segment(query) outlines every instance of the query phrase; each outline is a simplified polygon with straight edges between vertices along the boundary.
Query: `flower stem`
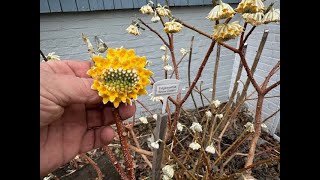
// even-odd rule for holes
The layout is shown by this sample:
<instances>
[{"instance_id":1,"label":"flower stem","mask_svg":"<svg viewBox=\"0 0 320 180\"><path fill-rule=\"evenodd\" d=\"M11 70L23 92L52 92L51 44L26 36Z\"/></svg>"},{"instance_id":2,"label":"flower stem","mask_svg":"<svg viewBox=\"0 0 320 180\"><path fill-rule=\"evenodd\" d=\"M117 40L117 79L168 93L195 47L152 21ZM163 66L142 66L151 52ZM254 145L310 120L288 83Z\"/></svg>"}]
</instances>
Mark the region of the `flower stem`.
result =
<instances>
[{"instance_id":1,"label":"flower stem","mask_svg":"<svg viewBox=\"0 0 320 180\"><path fill-rule=\"evenodd\" d=\"M130 180L134 180L135 178L135 176L133 164L133 160L130 153L128 145L127 134L124 130L123 124L119 113L119 109L117 108L116 107L113 111L113 114L115 119L117 130L119 137L121 145L124 155L124 160L125 160L128 172L128 176Z\"/></svg>"}]
</instances>

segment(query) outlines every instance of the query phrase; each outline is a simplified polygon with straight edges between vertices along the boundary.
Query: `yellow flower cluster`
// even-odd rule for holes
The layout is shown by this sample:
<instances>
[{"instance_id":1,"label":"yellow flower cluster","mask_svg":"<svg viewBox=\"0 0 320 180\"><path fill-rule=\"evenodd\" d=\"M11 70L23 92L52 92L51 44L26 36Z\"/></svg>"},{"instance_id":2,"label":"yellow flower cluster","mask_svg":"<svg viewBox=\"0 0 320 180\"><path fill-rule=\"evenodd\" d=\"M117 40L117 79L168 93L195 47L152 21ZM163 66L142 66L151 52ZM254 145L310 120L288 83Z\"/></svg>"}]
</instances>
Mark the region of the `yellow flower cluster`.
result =
<instances>
[{"instance_id":1,"label":"yellow flower cluster","mask_svg":"<svg viewBox=\"0 0 320 180\"><path fill-rule=\"evenodd\" d=\"M278 9L271 8L270 11L269 11L264 15L263 22L266 24L272 22L279 22L280 20L280 10Z\"/></svg>"},{"instance_id":2,"label":"yellow flower cluster","mask_svg":"<svg viewBox=\"0 0 320 180\"><path fill-rule=\"evenodd\" d=\"M240 26L238 21L234 21L234 22L227 24L219 24L215 25L212 36L216 41L221 42L229 40L234 38L238 36L242 33L243 29L243 28L241 25Z\"/></svg>"},{"instance_id":3,"label":"yellow flower cluster","mask_svg":"<svg viewBox=\"0 0 320 180\"><path fill-rule=\"evenodd\" d=\"M242 16L246 22L250 23L251 25L256 26L260 25L264 23L263 19L264 15L262 12L257 12L259 13L244 13Z\"/></svg>"},{"instance_id":4,"label":"yellow flower cluster","mask_svg":"<svg viewBox=\"0 0 320 180\"><path fill-rule=\"evenodd\" d=\"M170 17L171 15L171 13L169 9L167 8L165 7L167 6L161 6L160 3L156 9L160 17L161 16L166 17Z\"/></svg>"},{"instance_id":5,"label":"yellow flower cluster","mask_svg":"<svg viewBox=\"0 0 320 180\"><path fill-rule=\"evenodd\" d=\"M142 6L139 11L144 14L153 14L154 12L152 8L149 4Z\"/></svg>"},{"instance_id":6,"label":"yellow flower cluster","mask_svg":"<svg viewBox=\"0 0 320 180\"><path fill-rule=\"evenodd\" d=\"M239 13L252 13L263 12L264 10L264 5L262 1L260 0L242 0L239 4L237 8L235 10Z\"/></svg>"},{"instance_id":7,"label":"yellow flower cluster","mask_svg":"<svg viewBox=\"0 0 320 180\"><path fill-rule=\"evenodd\" d=\"M220 1L220 4L216 6L211 10L206 18L212 21L233 17L236 12L233 9L229 4L225 3L224 3Z\"/></svg>"},{"instance_id":8,"label":"yellow flower cluster","mask_svg":"<svg viewBox=\"0 0 320 180\"><path fill-rule=\"evenodd\" d=\"M181 31L182 27L183 27L180 23L176 22L173 20L174 21L167 22L163 25L165 25L164 30L166 33L175 33Z\"/></svg>"},{"instance_id":9,"label":"yellow flower cluster","mask_svg":"<svg viewBox=\"0 0 320 180\"><path fill-rule=\"evenodd\" d=\"M95 64L88 70L87 74L91 76L94 80L91 88L98 91L100 96L103 98L103 103L105 104L109 102L113 103L114 107L118 107L121 102L127 104L132 104L131 99L136 100L138 95L144 95L148 92L145 90L146 86L150 84L149 78L153 73L149 70L145 68L146 64L146 57L144 56L141 57L136 55L133 49L118 48L114 49L112 48L108 48L107 54L106 58L99 55L94 55L92 58Z\"/></svg>"},{"instance_id":10,"label":"yellow flower cluster","mask_svg":"<svg viewBox=\"0 0 320 180\"><path fill-rule=\"evenodd\" d=\"M136 36L141 34L140 33L137 26L131 24L126 30L129 34L132 34Z\"/></svg>"}]
</instances>

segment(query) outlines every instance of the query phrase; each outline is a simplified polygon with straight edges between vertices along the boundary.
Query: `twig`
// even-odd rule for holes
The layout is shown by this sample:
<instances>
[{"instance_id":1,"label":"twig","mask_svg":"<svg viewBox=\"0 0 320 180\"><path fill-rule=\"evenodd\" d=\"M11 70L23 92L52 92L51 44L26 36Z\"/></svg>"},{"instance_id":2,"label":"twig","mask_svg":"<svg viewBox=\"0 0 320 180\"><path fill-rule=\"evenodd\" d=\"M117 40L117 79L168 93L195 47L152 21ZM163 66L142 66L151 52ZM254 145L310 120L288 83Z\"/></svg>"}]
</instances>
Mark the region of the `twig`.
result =
<instances>
[{"instance_id":1,"label":"twig","mask_svg":"<svg viewBox=\"0 0 320 180\"><path fill-rule=\"evenodd\" d=\"M165 143L164 147L168 154L169 152L170 156L172 156L175 160L184 170L187 174L195 180L197 180L197 178L192 175L179 159L169 150L166 144Z\"/></svg>"},{"instance_id":2,"label":"twig","mask_svg":"<svg viewBox=\"0 0 320 180\"><path fill-rule=\"evenodd\" d=\"M263 97L266 99L271 98L280 97L280 95L275 95L277 96L269 96ZM248 98L250 99L245 99L248 100L255 100L259 98Z\"/></svg>"},{"instance_id":3,"label":"twig","mask_svg":"<svg viewBox=\"0 0 320 180\"><path fill-rule=\"evenodd\" d=\"M193 48L194 36L192 36L191 41L189 56L188 63L188 84L190 89L191 81L191 74L190 76L191 70L191 66L192 52ZM198 108L193 94L191 91L190 95L191 93L192 100L193 102L198 115L200 116L200 114L198 110Z\"/></svg>"},{"instance_id":4,"label":"twig","mask_svg":"<svg viewBox=\"0 0 320 180\"><path fill-rule=\"evenodd\" d=\"M130 144L129 143L129 148L134 151L140 154L140 155L146 157L143 155L146 155L152 157L153 156L153 152L142 149L137 147ZM148 162L147 164L149 165ZM149 167L152 168L151 166ZM149 164L151 165L151 163Z\"/></svg>"},{"instance_id":5,"label":"twig","mask_svg":"<svg viewBox=\"0 0 320 180\"><path fill-rule=\"evenodd\" d=\"M141 147L137 139L135 132L133 130L133 126L129 126L129 130L132 136L133 140L135 143L137 147L138 149L139 147L139 152L142 157L150 168L152 169L152 164L145 155L153 156L153 153L152 152L141 149Z\"/></svg>"},{"instance_id":6,"label":"twig","mask_svg":"<svg viewBox=\"0 0 320 180\"><path fill-rule=\"evenodd\" d=\"M138 18L139 21L151 31L155 33L163 42L169 49L169 45L158 32L145 23L142 19Z\"/></svg>"},{"instance_id":7,"label":"twig","mask_svg":"<svg viewBox=\"0 0 320 180\"><path fill-rule=\"evenodd\" d=\"M279 85L280 85L280 79L279 81L271 85L267 88L265 89L264 94L266 94L271 90Z\"/></svg>"},{"instance_id":8,"label":"twig","mask_svg":"<svg viewBox=\"0 0 320 180\"><path fill-rule=\"evenodd\" d=\"M80 155L83 157L92 165L96 172L98 177L97 176L98 180L103 180L102 174L101 170L95 162L89 157L84 153Z\"/></svg>"},{"instance_id":9,"label":"twig","mask_svg":"<svg viewBox=\"0 0 320 180\"><path fill-rule=\"evenodd\" d=\"M269 116L264 120L261 122L263 123L267 121L267 120L271 118L275 115L280 111L280 107L279 109Z\"/></svg>"},{"instance_id":10,"label":"twig","mask_svg":"<svg viewBox=\"0 0 320 180\"><path fill-rule=\"evenodd\" d=\"M109 148L108 146L103 146L103 149L106 154L109 158L115 168L119 174L121 176L122 180L129 180L127 176L123 170L120 165L117 161L114 155L113 154L113 153Z\"/></svg>"},{"instance_id":11,"label":"twig","mask_svg":"<svg viewBox=\"0 0 320 180\"><path fill-rule=\"evenodd\" d=\"M181 105L186 101L192 90L196 84L199 79L206 64L212 51L213 51L214 46L216 43L217 42L213 40L211 43L209 48L203 60L201 65L200 66L197 74L194 80L188 90L186 94L182 100L180 101L180 105Z\"/></svg>"},{"instance_id":12,"label":"twig","mask_svg":"<svg viewBox=\"0 0 320 180\"><path fill-rule=\"evenodd\" d=\"M269 73L265 79L262 85L262 89L265 89L270 79L276 72L280 67L280 62L279 60Z\"/></svg>"},{"instance_id":13,"label":"twig","mask_svg":"<svg viewBox=\"0 0 320 180\"><path fill-rule=\"evenodd\" d=\"M113 109L113 113L115 120L116 125L118 134L119 136L121 147L121 148L123 151L124 155L124 159L127 167L126 168L128 171L128 176L130 180L134 180L135 178L134 168L133 164L133 160L130 153L128 146L127 134L128 133L124 132L123 124L119 113L119 109L118 108L114 108L116 109Z\"/></svg>"},{"instance_id":14,"label":"twig","mask_svg":"<svg viewBox=\"0 0 320 180\"><path fill-rule=\"evenodd\" d=\"M149 115L153 115L155 113L153 113L141 102L138 100L134 100L137 102L148 112L151 114Z\"/></svg>"},{"instance_id":15,"label":"twig","mask_svg":"<svg viewBox=\"0 0 320 180\"><path fill-rule=\"evenodd\" d=\"M45 62L49 61L48 60L42 51L40 49L40 53Z\"/></svg>"},{"instance_id":16,"label":"twig","mask_svg":"<svg viewBox=\"0 0 320 180\"><path fill-rule=\"evenodd\" d=\"M184 26L194 31L199 33L200 34L209 38L212 39L212 37L206 33L198 29L193 26L193 27L180 20L176 18L175 17L175 21L178 22Z\"/></svg>"}]
</instances>

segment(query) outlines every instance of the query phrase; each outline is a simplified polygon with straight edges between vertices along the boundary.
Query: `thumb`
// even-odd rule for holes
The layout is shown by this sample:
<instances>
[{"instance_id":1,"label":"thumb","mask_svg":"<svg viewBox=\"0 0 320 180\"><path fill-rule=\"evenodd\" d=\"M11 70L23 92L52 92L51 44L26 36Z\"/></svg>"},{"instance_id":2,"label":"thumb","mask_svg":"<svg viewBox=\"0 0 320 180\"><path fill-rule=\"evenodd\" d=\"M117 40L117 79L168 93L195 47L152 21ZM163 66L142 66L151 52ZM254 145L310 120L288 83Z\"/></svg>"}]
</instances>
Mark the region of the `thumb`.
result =
<instances>
[{"instance_id":1,"label":"thumb","mask_svg":"<svg viewBox=\"0 0 320 180\"><path fill-rule=\"evenodd\" d=\"M82 78L71 75L67 75L55 74L56 75L48 74L42 74L44 78L40 78L40 88L45 88L53 98L49 98L57 104L65 107L71 104L96 104L101 102L101 97L99 97L97 92L91 89L91 86L94 80L90 78Z\"/></svg>"}]
</instances>

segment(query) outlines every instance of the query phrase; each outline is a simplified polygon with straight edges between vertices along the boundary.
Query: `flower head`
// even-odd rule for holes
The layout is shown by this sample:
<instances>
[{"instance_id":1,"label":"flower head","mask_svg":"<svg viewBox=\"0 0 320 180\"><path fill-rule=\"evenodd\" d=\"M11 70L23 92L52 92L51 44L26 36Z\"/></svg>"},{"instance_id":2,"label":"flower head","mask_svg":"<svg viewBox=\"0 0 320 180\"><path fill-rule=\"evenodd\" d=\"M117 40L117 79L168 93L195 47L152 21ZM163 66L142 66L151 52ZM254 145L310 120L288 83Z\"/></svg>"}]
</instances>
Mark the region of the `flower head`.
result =
<instances>
[{"instance_id":1,"label":"flower head","mask_svg":"<svg viewBox=\"0 0 320 180\"><path fill-rule=\"evenodd\" d=\"M188 51L186 49L182 48L181 47L180 51L182 55L184 55L188 53Z\"/></svg>"},{"instance_id":2,"label":"flower head","mask_svg":"<svg viewBox=\"0 0 320 180\"><path fill-rule=\"evenodd\" d=\"M48 53L48 55L46 57L48 61L53 61L60 60L60 56L56 55L55 52L50 52L52 53Z\"/></svg>"},{"instance_id":3,"label":"flower head","mask_svg":"<svg viewBox=\"0 0 320 180\"><path fill-rule=\"evenodd\" d=\"M206 147L205 151L211 153L211 154L215 154L215 149L213 145L210 145Z\"/></svg>"},{"instance_id":4,"label":"flower head","mask_svg":"<svg viewBox=\"0 0 320 180\"><path fill-rule=\"evenodd\" d=\"M254 126L251 122L247 122L244 126L246 127L246 131L251 132L255 132Z\"/></svg>"},{"instance_id":5,"label":"flower head","mask_svg":"<svg viewBox=\"0 0 320 180\"><path fill-rule=\"evenodd\" d=\"M105 104L109 102L113 103L114 107L118 107L121 102L132 105L131 99L136 100L138 95L144 95L148 92L145 90L146 86L150 84L149 78L152 74L152 72L145 68L146 64L146 57L137 56L133 49L117 48L108 48L106 58L99 55L95 55L91 58L94 61L95 65L88 70L87 74L91 76L94 80L91 88L98 91L100 96L103 98L103 103Z\"/></svg>"},{"instance_id":6,"label":"flower head","mask_svg":"<svg viewBox=\"0 0 320 180\"><path fill-rule=\"evenodd\" d=\"M183 126L179 121L177 124L177 129L181 132L183 130Z\"/></svg>"},{"instance_id":7,"label":"flower head","mask_svg":"<svg viewBox=\"0 0 320 180\"><path fill-rule=\"evenodd\" d=\"M144 14L150 14L154 13L153 9L152 8L149 4L145 4L147 5L142 6L139 11Z\"/></svg>"},{"instance_id":8,"label":"flower head","mask_svg":"<svg viewBox=\"0 0 320 180\"><path fill-rule=\"evenodd\" d=\"M259 12L255 13L246 13L242 14L242 16L246 22L250 23L251 25L256 26L263 24L263 18L264 14L262 12Z\"/></svg>"},{"instance_id":9,"label":"flower head","mask_svg":"<svg viewBox=\"0 0 320 180\"><path fill-rule=\"evenodd\" d=\"M163 45L160 47L160 51L161 50L165 51L167 48L165 45Z\"/></svg>"},{"instance_id":10,"label":"flower head","mask_svg":"<svg viewBox=\"0 0 320 180\"><path fill-rule=\"evenodd\" d=\"M173 70L172 65L171 67L168 63L165 67L164 65L164 69L167 71Z\"/></svg>"},{"instance_id":11,"label":"flower head","mask_svg":"<svg viewBox=\"0 0 320 180\"><path fill-rule=\"evenodd\" d=\"M212 21L233 17L236 12L233 9L229 4L225 3L224 3L220 1L219 5L217 5L211 10L206 18Z\"/></svg>"},{"instance_id":12,"label":"flower head","mask_svg":"<svg viewBox=\"0 0 320 180\"><path fill-rule=\"evenodd\" d=\"M215 108L218 108L220 106L221 102L218 100L214 100L210 103L213 104L214 104Z\"/></svg>"},{"instance_id":13,"label":"flower head","mask_svg":"<svg viewBox=\"0 0 320 180\"><path fill-rule=\"evenodd\" d=\"M206 111L205 114L207 118L211 118L212 116L212 115L211 111Z\"/></svg>"},{"instance_id":14,"label":"flower head","mask_svg":"<svg viewBox=\"0 0 320 180\"><path fill-rule=\"evenodd\" d=\"M233 39L238 36L240 35L243 30L243 28L239 23L238 21L234 21L234 22L227 24L219 24L215 25L213 32L213 38L219 42L227 41L228 40Z\"/></svg>"},{"instance_id":15,"label":"flower head","mask_svg":"<svg viewBox=\"0 0 320 180\"><path fill-rule=\"evenodd\" d=\"M154 24L155 23L159 21L160 19L160 18L155 11L153 18L152 16L151 20Z\"/></svg>"},{"instance_id":16,"label":"flower head","mask_svg":"<svg viewBox=\"0 0 320 180\"><path fill-rule=\"evenodd\" d=\"M137 26L132 24L125 30L130 34L136 35L134 36L140 35L140 33Z\"/></svg>"},{"instance_id":17,"label":"flower head","mask_svg":"<svg viewBox=\"0 0 320 180\"><path fill-rule=\"evenodd\" d=\"M181 31L181 30L183 26L178 22L175 22L174 20L172 21L167 22L163 25L165 25L164 30L166 33L176 33L180 31Z\"/></svg>"},{"instance_id":18,"label":"flower head","mask_svg":"<svg viewBox=\"0 0 320 180\"><path fill-rule=\"evenodd\" d=\"M216 115L219 119L223 118L223 114L216 114Z\"/></svg>"},{"instance_id":19,"label":"flower head","mask_svg":"<svg viewBox=\"0 0 320 180\"><path fill-rule=\"evenodd\" d=\"M202 132L202 127L199 123L195 122L193 122L190 128L193 132Z\"/></svg>"},{"instance_id":20,"label":"flower head","mask_svg":"<svg viewBox=\"0 0 320 180\"><path fill-rule=\"evenodd\" d=\"M280 10L278 9L271 8L264 16L263 20L262 20L264 24L266 24L272 22L280 22Z\"/></svg>"},{"instance_id":21,"label":"flower head","mask_svg":"<svg viewBox=\"0 0 320 180\"><path fill-rule=\"evenodd\" d=\"M157 141L155 142L153 142L150 144L152 148L153 147L155 149L159 149L159 145Z\"/></svg>"},{"instance_id":22,"label":"flower head","mask_svg":"<svg viewBox=\"0 0 320 180\"><path fill-rule=\"evenodd\" d=\"M158 6L156 9L157 13L158 11L159 16L168 17L172 16L171 15L171 12L170 11L167 7L165 4L165 6L161 6L159 3Z\"/></svg>"},{"instance_id":23,"label":"flower head","mask_svg":"<svg viewBox=\"0 0 320 180\"><path fill-rule=\"evenodd\" d=\"M189 147L194 150L197 150L201 148L201 145L196 142L193 142L189 144Z\"/></svg>"},{"instance_id":24,"label":"flower head","mask_svg":"<svg viewBox=\"0 0 320 180\"><path fill-rule=\"evenodd\" d=\"M240 13L252 13L263 12L264 10L264 5L262 1L260 0L242 0L238 5L238 6L235 10Z\"/></svg>"},{"instance_id":25,"label":"flower head","mask_svg":"<svg viewBox=\"0 0 320 180\"><path fill-rule=\"evenodd\" d=\"M148 121L146 117L140 117L139 120L144 124L148 124Z\"/></svg>"},{"instance_id":26,"label":"flower head","mask_svg":"<svg viewBox=\"0 0 320 180\"><path fill-rule=\"evenodd\" d=\"M161 57L164 62L166 60L167 62L170 58L170 56L166 55L162 55L162 57Z\"/></svg>"},{"instance_id":27,"label":"flower head","mask_svg":"<svg viewBox=\"0 0 320 180\"><path fill-rule=\"evenodd\" d=\"M173 165L167 165L162 168L163 174L169 177L169 178L173 178L174 174L174 172Z\"/></svg>"},{"instance_id":28,"label":"flower head","mask_svg":"<svg viewBox=\"0 0 320 180\"><path fill-rule=\"evenodd\" d=\"M152 118L153 117L156 121L157 119L157 114L153 114Z\"/></svg>"}]
</instances>

